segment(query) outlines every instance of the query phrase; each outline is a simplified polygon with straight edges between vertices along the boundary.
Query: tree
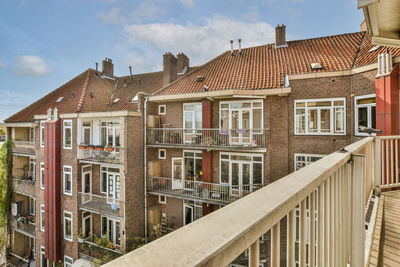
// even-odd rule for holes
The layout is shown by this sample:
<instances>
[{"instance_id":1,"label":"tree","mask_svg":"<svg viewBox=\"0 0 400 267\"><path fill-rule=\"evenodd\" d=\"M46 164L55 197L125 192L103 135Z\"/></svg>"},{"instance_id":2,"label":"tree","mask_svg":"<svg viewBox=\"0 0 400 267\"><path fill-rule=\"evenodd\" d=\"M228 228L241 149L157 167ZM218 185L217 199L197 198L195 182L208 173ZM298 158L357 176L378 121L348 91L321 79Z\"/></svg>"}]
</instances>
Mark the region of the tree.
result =
<instances>
[{"instance_id":1,"label":"tree","mask_svg":"<svg viewBox=\"0 0 400 267\"><path fill-rule=\"evenodd\" d=\"M0 135L6 135L6 128L4 127L0 127Z\"/></svg>"}]
</instances>

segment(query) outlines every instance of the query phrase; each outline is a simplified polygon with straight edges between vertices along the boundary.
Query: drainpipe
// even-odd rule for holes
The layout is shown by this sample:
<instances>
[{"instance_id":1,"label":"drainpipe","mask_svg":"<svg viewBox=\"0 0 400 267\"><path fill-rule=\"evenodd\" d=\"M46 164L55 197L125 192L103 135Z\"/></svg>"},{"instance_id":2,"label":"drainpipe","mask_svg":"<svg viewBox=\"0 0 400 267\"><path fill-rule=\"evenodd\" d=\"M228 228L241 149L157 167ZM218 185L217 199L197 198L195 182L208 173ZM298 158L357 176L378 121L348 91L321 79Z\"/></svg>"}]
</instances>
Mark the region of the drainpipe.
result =
<instances>
[{"instance_id":1,"label":"drainpipe","mask_svg":"<svg viewBox=\"0 0 400 267\"><path fill-rule=\"evenodd\" d=\"M145 96L144 99L143 111L144 117L144 215L145 233L145 240L147 241L147 192L147 104L148 96Z\"/></svg>"}]
</instances>

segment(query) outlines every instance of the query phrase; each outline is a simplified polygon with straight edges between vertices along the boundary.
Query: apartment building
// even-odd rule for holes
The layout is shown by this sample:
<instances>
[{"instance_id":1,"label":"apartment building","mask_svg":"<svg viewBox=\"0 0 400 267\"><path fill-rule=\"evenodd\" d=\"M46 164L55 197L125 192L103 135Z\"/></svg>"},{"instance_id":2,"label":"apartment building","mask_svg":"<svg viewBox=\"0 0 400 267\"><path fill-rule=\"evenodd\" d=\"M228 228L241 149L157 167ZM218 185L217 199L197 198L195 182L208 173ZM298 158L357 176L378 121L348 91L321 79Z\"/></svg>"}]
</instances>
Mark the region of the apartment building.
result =
<instances>
[{"instance_id":1,"label":"apartment building","mask_svg":"<svg viewBox=\"0 0 400 267\"><path fill-rule=\"evenodd\" d=\"M375 80L377 75L377 55L384 53L393 56L394 63L399 61L400 49L372 45L370 36L363 32L286 42L284 25L276 27L276 43L248 48L233 49L224 53L155 93L148 98L146 140L148 232L160 231L166 233L185 225L297 170L368 135L359 130L360 126L376 128ZM281 242L281 250L285 250L286 243ZM243 256L242 262L246 267L247 259Z\"/></svg>"},{"instance_id":2,"label":"apartment building","mask_svg":"<svg viewBox=\"0 0 400 267\"><path fill-rule=\"evenodd\" d=\"M51 266L61 262L64 266L71 266L78 258L101 263L114 259L130 248L135 237L143 237L145 228L143 162L144 139L143 130L143 97L156 91L191 70L188 58L182 53L175 56L167 52L164 56L164 70L155 73L133 74L131 69L130 75L122 77L115 77L113 61L107 58L102 62L102 70L89 69L26 108L5 120L8 137L14 141L13 158L13 179L11 213L9 217L7 257L8 262L15 266L21 266L36 263L36 266Z\"/></svg>"}]
</instances>

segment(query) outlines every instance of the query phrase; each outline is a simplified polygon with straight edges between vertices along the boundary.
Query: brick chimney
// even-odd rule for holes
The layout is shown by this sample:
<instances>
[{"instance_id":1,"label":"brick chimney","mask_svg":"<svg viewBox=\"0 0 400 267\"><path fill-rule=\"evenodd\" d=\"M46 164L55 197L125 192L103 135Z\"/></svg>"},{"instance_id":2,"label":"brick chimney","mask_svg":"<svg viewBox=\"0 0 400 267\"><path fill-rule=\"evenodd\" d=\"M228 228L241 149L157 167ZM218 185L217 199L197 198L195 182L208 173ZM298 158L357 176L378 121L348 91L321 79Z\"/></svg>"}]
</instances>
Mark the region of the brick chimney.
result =
<instances>
[{"instance_id":1,"label":"brick chimney","mask_svg":"<svg viewBox=\"0 0 400 267\"><path fill-rule=\"evenodd\" d=\"M114 64L112 63L112 59L108 58L104 58L106 59L102 61L102 74L105 76L113 78L114 76Z\"/></svg>"},{"instance_id":2,"label":"brick chimney","mask_svg":"<svg viewBox=\"0 0 400 267\"><path fill-rule=\"evenodd\" d=\"M163 86L165 86L177 79L177 59L174 55L169 52L163 55Z\"/></svg>"},{"instance_id":3,"label":"brick chimney","mask_svg":"<svg viewBox=\"0 0 400 267\"><path fill-rule=\"evenodd\" d=\"M177 55L177 73L184 73L188 69L190 65L190 61L188 57L183 53L182 52Z\"/></svg>"},{"instance_id":4,"label":"brick chimney","mask_svg":"<svg viewBox=\"0 0 400 267\"><path fill-rule=\"evenodd\" d=\"M276 28L276 33L275 37L276 37L275 43L275 47L277 47L281 46L286 45L286 27L283 23L282 25L277 25Z\"/></svg>"}]
</instances>

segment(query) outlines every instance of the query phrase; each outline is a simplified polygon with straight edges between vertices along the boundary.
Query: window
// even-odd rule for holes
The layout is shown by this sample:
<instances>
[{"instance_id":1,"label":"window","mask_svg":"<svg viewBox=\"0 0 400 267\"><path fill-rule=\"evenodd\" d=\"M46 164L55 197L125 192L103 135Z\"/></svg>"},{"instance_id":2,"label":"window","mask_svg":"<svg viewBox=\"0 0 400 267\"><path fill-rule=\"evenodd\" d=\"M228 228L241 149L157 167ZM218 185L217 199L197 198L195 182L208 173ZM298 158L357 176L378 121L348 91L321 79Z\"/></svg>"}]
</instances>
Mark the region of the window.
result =
<instances>
[{"instance_id":1,"label":"window","mask_svg":"<svg viewBox=\"0 0 400 267\"><path fill-rule=\"evenodd\" d=\"M202 127L202 104L200 103L196 103L194 104L184 104L183 107L183 124L185 129L201 129Z\"/></svg>"},{"instance_id":2,"label":"window","mask_svg":"<svg viewBox=\"0 0 400 267\"><path fill-rule=\"evenodd\" d=\"M73 265L73 258L64 255L64 267L72 267Z\"/></svg>"},{"instance_id":3,"label":"window","mask_svg":"<svg viewBox=\"0 0 400 267\"><path fill-rule=\"evenodd\" d=\"M184 159L184 178L185 180L194 181L201 181L202 179L202 152L200 151L183 151Z\"/></svg>"},{"instance_id":4,"label":"window","mask_svg":"<svg viewBox=\"0 0 400 267\"><path fill-rule=\"evenodd\" d=\"M64 120L63 123L63 148L66 149L72 149L72 120Z\"/></svg>"},{"instance_id":5,"label":"window","mask_svg":"<svg viewBox=\"0 0 400 267\"><path fill-rule=\"evenodd\" d=\"M73 167L64 165L63 170L63 191L65 195L69 195L72 196L72 168Z\"/></svg>"},{"instance_id":6,"label":"window","mask_svg":"<svg viewBox=\"0 0 400 267\"><path fill-rule=\"evenodd\" d=\"M44 184L44 162L40 162L40 188L43 189L44 189L45 185Z\"/></svg>"},{"instance_id":7,"label":"window","mask_svg":"<svg viewBox=\"0 0 400 267\"><path fill-rule=\"evenodd\" d=\"M40 267L47 267L48 265L48 261L45 257L45 248L42 246L40 246Z\"/></svg>"},{"instance_id":8,"label":"window","mask_svg":"<svg viewBox=\"0 0 400 267\"><path fill-rule=\"evenodd\" d=\"M120 221L115 220L102 216L101 219L101 232L102 236L107 238L109 240L114 244L118 246L120 245Z\"/></svg>"},{"instance_id":9,"label":"window","mask_svg":"<svg viewBox=\"0 0 400 267\"><path fill-rule=\"evenodd\" d=\"M166 204L167 197L164 195L159 195L159 203L162 204Z\"/></svg>"},{"instance_id":10,"label":"window","mask_svg":"<svg viewBox=\"0 0 400 267\"><path fill-rule=\"evenodd\" d=\"M166 159L166 149L159 149L158 151L159 159Z\"/></svg>"},{"instance_id":11,"label":"window","mask_svg":"<svg viewBox=\"0 0 400 267\"><path fill-rule=\"evenodd\" d=\"M35 158L31 158L30 156L29 160L28 173L28 178L33 181L35 181L35 178L36 162Z\"/></svg>"},{"instance_id":12,"label":"window","mask_svg":"<svg viewBox=\"0 0 400 267\"><path fill-rule=\"evenodd\" d=\"M186 225L196 220L201 218L203 216L203 212L202 207L203 207L201 202L190 201L188 200L184 200L183 205L183 225Z\"/></svg>"},{"instance_id":13,"label":"window","mask_svg":"<svg viewBox=\"0 0 400 267\"><path fill-rule=\"evenodd\" d=\"M159 109L157 110L159 110L158 114L161 115L165 115L166 113L166 105L159 105Z\"/></svg>"},{"instance_id":14,"label":"window","mask_svg":"<svg viewBox=\"0 0 400 267\"><path fill-rule=\"evenodd\" d=\"M332 99L324 99L302 100L295 100L295 112L294 116L295 134L338 135L345 135L345 120L346 116L345 111L345 98L334 98Z\"/></svg>"},{"instance_id":15,"label":"window","mask_svg":"<svg viewBox=\"0 0 400 267\"><path fill-rule=\"evenodd\" d=\"M91 122L83 122L82 125L82 143L88 145L92 143L91 140Z\"/></svg>"},{"instance_id":16,"label":"window","mask_svg":"<svg viewBox=\"0 0 400 267\"><path fill-rule=\"evenodd\" d=\"M67 211L64 211L63 223L64 233L64 239L72 242L73 228L72 217L72 213Z\"/></svg>"},{"instance_id":17,"label":"window","mask_svg":"<svg viewBox=\"0 0 400 267\"><path fill-rule=\"evenodd\" d=\"M35 143L35 129L34 127L30 127L29 130L29 142L34 143Z\"/></svg>"},{"instance_id":18,"label":"window","mask_svg":"<svg viewBox=\"0 0 400 267\"><path fill-rule=\"evenodd\" d=\"M44 147L44 123L42 120L40 123L40 147Z\"/></svg>"},{"instance_id":19,"label":"window","mask_svg":"<svg viewBox=\"0 0 400 267\"><path fill-rule=\"evenodd\" d=\"M40 230L44 232L45 230L45 225L44 206L42 203L40 206Z\"/></svg>"},{"instance_id":20,"label":"window","mask_svg":"<svg viewBox=\"0 0 400 267\"><path fill-rule=\"evenodd\" d=\"M295 153L295 162L294 167L295 165L295 171L300 169L320 159L324 157L324 155L314 154L303 154Z\"/></svg>"},{"instance_id":21,"label":"window","mask_svg":"<svg viewBox=\"0 0 400 267\"><path fill-rule=\"evenodd\" d=\"M104 146L115 147L119 147L120 145L120 127L118 122L101 122L101 145Z\"/></svg>"},{"instance_id":22,"label":"window","mask_svg":"<svg viewBox=\"0 0 400 267\"><path fill-rule=\"evenodd\" d=\"M29 197L29 213L30 215L35 216L35 199L31 197Z\"/></svg>"},{"instance_id":23,"label":"window","mask_svg":"<svg viewBox=\"0 0 400 267\"><path fill-rule=\"evenodd\" d=\"M231 129L249 129L247 130L263 129L263 100L257 100L255 101L240 101L220 102L220 129L226 130Z\"/></svg>"},{"instance_id":24,"label":"window","mask_svg":"<svg viewBox=\"0 0 400 267\"><path fill-rule=\"evenodd\" d=\"M376 128L376 101L375 94L371 94L369 95L359 96L355 97L354 102L355 100L355 135L364 136L368 136L369 134L361 132L359 132L359 127L362 126L370 128Z\"/></svg>"},{"instance_id":25,"label":"window","mask_svg":"<svg viewBox=\"0 0 400 267\"><path fill-rule=\"evenodd\" d=\"M100 192L106 194L108 198L115 199L119 199L120 193L120 170L117 168L101 167L100 188Z\"/></svg>"}]
</instances>

